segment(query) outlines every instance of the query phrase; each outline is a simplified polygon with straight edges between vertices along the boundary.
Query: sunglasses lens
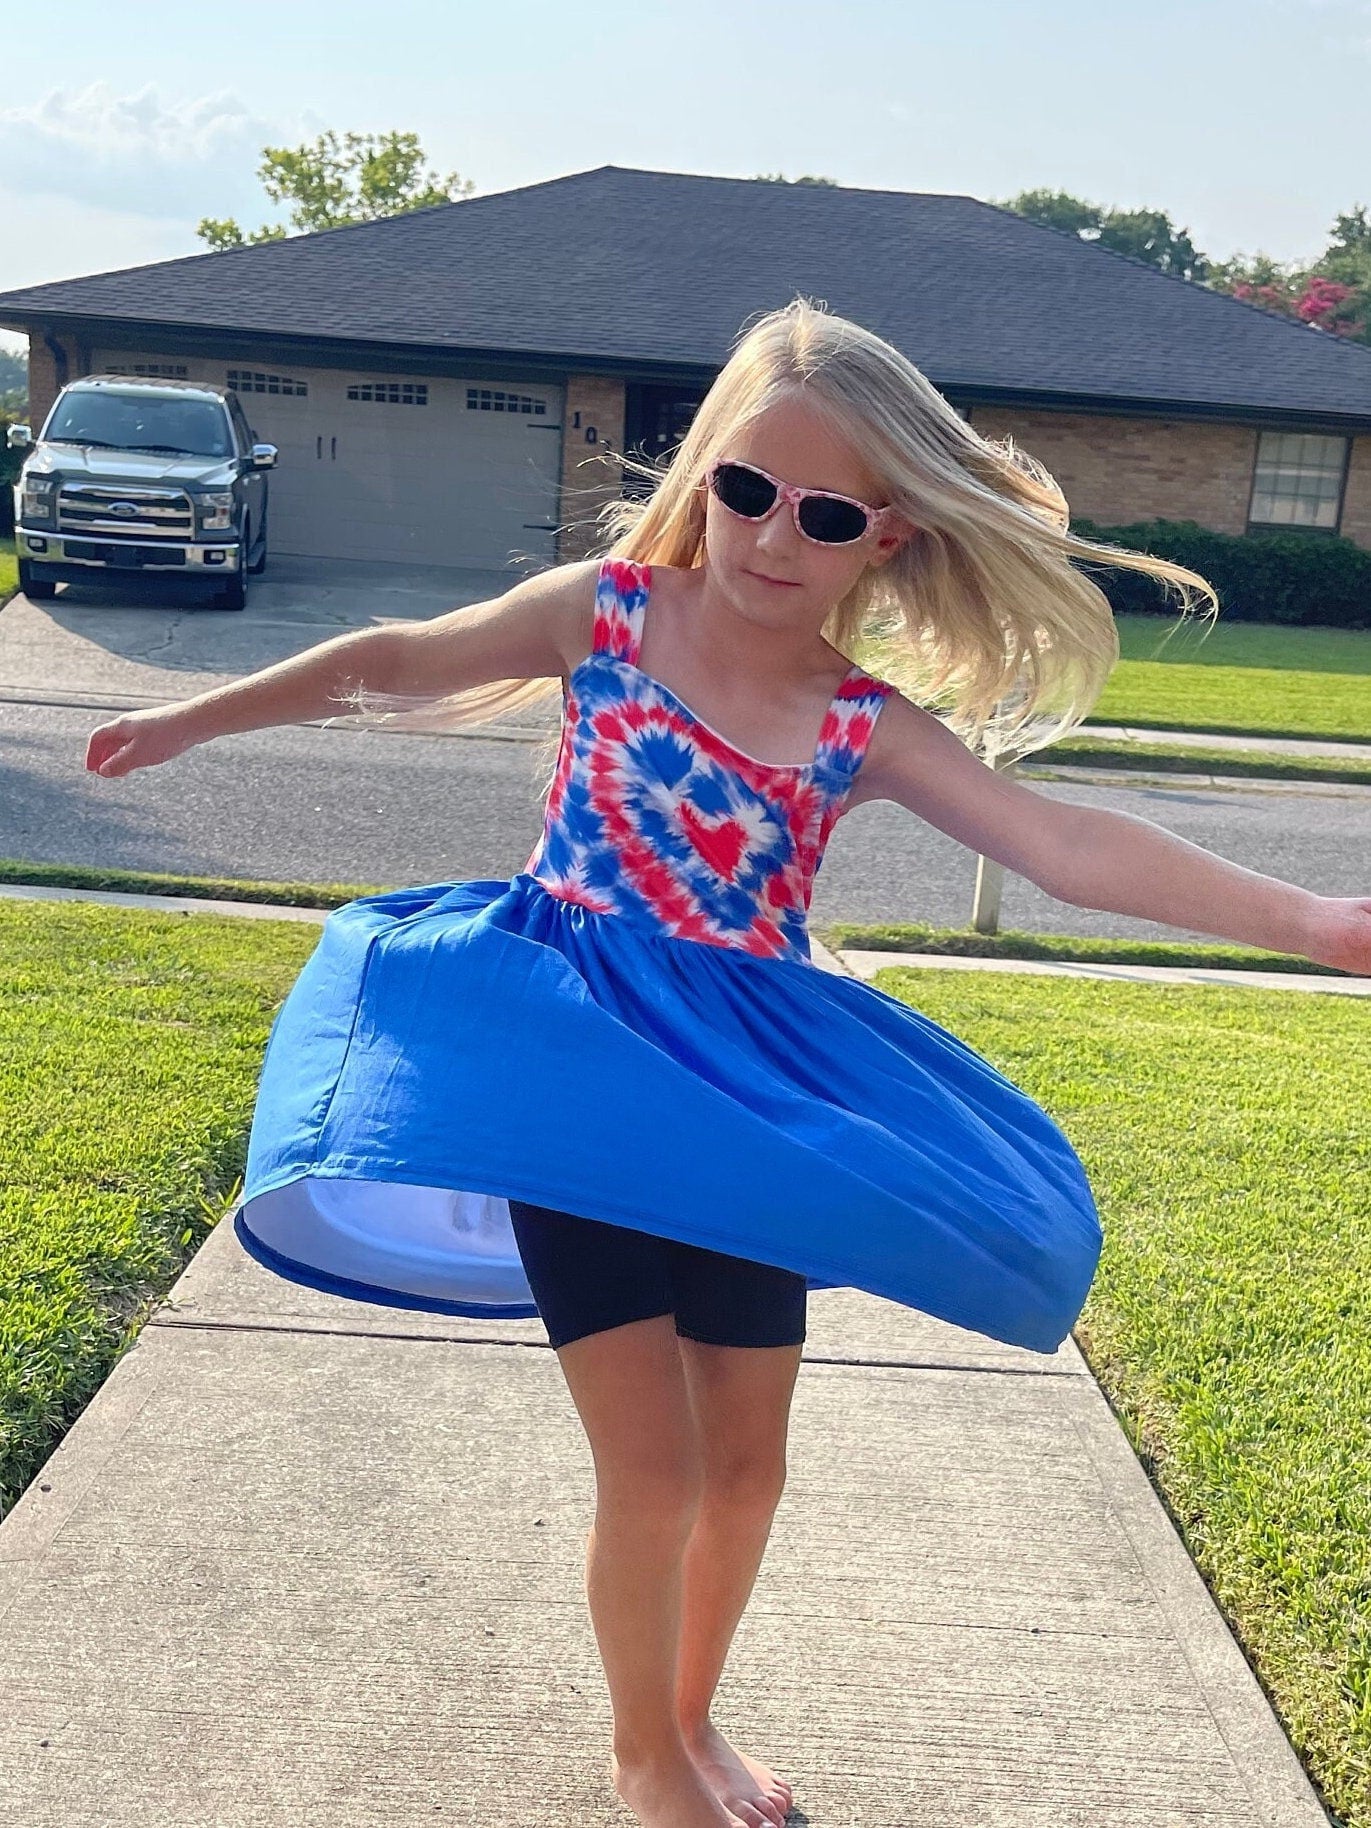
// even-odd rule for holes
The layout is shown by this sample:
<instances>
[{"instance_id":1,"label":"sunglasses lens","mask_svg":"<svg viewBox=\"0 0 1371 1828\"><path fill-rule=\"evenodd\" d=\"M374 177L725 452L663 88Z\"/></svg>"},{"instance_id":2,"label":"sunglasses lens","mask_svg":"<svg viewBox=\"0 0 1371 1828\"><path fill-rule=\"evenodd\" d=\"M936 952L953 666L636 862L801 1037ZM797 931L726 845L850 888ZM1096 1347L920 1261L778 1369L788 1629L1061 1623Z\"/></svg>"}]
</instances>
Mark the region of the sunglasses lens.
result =
<instances>
[{"instance_id":1,"label":"sunglasses lens","mask_svg":"<svg viewBox=\"0 0 1371 1828\"><path fill-rule=\"evenodd\" d=\"M776 489L767 478L746 466L738 464L722 464L714 475L715 493L724 506L736 514L748 518L759 518L772 507L776 499Z\"/></svg>"},{"instance_id":2,"label":"sunglasses lens","mask_svg":"<svg viewBox=\"0 0 1371 1828\"><path fill-rule=\"evenodd\" d=\"M844 544L859 540L867 529L867 517L857 505L831 499L823 499L810 496L800 502L799 517L801 528L810 538L823 543Z\"/></svg>"}]
</instances>

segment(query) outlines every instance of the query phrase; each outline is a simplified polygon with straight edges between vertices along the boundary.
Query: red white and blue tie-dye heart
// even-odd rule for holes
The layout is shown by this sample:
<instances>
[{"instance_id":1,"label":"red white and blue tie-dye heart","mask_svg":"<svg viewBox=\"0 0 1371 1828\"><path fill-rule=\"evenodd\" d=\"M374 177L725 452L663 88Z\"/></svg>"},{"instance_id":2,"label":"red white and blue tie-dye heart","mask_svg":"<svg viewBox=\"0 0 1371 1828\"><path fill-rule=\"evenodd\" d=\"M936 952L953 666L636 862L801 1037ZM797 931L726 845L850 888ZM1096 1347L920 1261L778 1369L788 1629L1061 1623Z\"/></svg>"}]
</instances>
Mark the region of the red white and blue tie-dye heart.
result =
<instances>
[{"instance_id":1,"label":"red white and blue tie-dye heart","mask_svg":"<svg viewBox=\"0 0 1371 1828\"><path fill-rule=\"evenodd\" d=\"M550 892L603 913L620 914L676 936L768 956L808 954L806 919L814 879L830 832L840 815L890 686L852 667L833 698L811 763L785 766L765 764L739 750L699 720L685 703L636 665L651 582L650 566L609 559L600 567L593 650L569 678L561 745L541 839L526 867Z\"/></svg>"}]
</instances>

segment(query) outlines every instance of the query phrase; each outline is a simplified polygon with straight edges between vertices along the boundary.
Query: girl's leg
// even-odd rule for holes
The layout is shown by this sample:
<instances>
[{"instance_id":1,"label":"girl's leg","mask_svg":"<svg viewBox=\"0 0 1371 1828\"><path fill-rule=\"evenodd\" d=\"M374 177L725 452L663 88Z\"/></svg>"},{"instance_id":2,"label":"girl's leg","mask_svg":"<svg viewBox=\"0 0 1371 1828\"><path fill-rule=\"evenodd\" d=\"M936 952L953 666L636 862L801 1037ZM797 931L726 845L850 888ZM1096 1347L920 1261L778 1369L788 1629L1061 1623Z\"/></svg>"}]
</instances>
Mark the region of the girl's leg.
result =
<instances>
[{"instance_id":1,"label":"girl's leg","mask_svg":"<svg viewBox=\"0 0 1371 1828\"><path fill-rule=\"evenodd\" d=\"M726 1810L684 1743L675 1710L681 1590L681 1558L701 1501L702 1461L672 1316L666 1315L615 1326L565 1343L557 1354L593 1452L597 1486L596 1514L587 1544L586 1593L613 1706L614 1740L611 1770L616 1790L647 1828L769 1828L760 1809Z\"/></svg>"},{"instance_id":2,"label":"girl's leg","mask_svg":"<svg viewBox=\"0 0 1371 1828\"><path fill-rule=\"evenodd\" d=\"M701 1503L683 1561L681 1641L677 1675L676 1710L682 1733L713 1787L731 1809L745 1800L779 1823L794 1800L789 1784L763 1764L736 1751L710 1721L710 1708L732 1639L755 1582L786 1477L786 1447L790 1406L803 1346L736 1347L706 1344L682 1335L678 1340L703 1460Z\"/></svg>"}]
</instances>

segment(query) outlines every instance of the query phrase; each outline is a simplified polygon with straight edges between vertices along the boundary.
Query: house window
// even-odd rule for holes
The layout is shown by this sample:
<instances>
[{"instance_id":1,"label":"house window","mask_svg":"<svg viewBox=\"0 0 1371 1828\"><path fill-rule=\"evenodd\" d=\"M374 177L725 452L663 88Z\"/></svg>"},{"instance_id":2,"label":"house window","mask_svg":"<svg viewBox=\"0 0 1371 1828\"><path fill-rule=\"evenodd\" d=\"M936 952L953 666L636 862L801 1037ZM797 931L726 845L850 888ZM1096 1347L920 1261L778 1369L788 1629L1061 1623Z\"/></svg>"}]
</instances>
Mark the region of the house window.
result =
<instances>
[{"instance_id":1,"label":"house window","mask_svg":"<svg viewBox=\"0 0 1371 1828\"><path fill-rule=\"evenodd\" d=\"M546 413L546 400L537 397L526 396L501 390L467 387L467 410L473 410L542 415Z\"/></svg>"},{"instance_id":2,"label":"house window","mask_svg":"<svg viewBox=\"0 0 1371 1828\"><path fill-rule=\"evenodd\" d=\"M1249 523L1261 527L1285 526L1337 529L1349 446L1346 437L1280 432L1262 432L1259 436Z\"/></svg>"},{"instance_id":3,"label":"house window","mask_svg":"<svg viewBox=\"0 0 1371 1828\"><path fill-rule=\"evenodd\" d=\"M229 368L226 375L227 385L239 393L245 392L278 395L307 396L309 387L306 382L273 373L235 368Z\"/></svg>"},{"instance_id":4,"label":"house window","mask_svg":"<svg viewBox=\"0 0 1371 1828\"><path fill-rule=\"evenodd\" d=\"M428 405L428 387L425 383L395 382L370 382L350 384L347 389L347 398L354 401L424 406Z\"/></svg>"},{"instance_id":5,"label":"house window","mask_svg":"<svg viewBox=\"0 0 1371 1828\"><path fill-rule=\"evenodd\" d=\"M171 378L183 379L187 378L187 366L183 364L160 362L138 362L127 364L106 364L103 372L116 375Z\"/></svg>"}]
</instances>

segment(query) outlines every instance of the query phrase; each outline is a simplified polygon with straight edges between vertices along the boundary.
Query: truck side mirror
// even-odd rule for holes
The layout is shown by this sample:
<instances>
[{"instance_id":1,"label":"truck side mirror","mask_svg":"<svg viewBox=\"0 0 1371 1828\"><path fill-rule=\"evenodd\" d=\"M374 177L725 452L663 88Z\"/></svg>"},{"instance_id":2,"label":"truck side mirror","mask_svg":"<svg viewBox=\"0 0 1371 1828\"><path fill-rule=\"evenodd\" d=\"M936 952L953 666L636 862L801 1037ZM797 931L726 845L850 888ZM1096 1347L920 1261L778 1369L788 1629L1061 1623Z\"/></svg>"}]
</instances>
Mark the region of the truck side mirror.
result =
<instances>
[{"instance_id":1,"label":"truck side mirror","mask_svg":"<svg viewBox=\"0 0 1371 1828\"><path fill-rule=\"evenodd\" d=\"M268 443L256 443L252 446L251 459L253 466L268 469L276 466L278 451L278 447Z\"/></svg>"},{"instance_id":2,"label":"truck side mirror","mask_svg":"<svg viewBox=\"0 0 1371 1828\"><path fill-rule=\"evenodd\" d=\"M9 426L7 433L7 448L28 448L33 442L31 426L17 423Z\"/></svg>"}]
</instances>

